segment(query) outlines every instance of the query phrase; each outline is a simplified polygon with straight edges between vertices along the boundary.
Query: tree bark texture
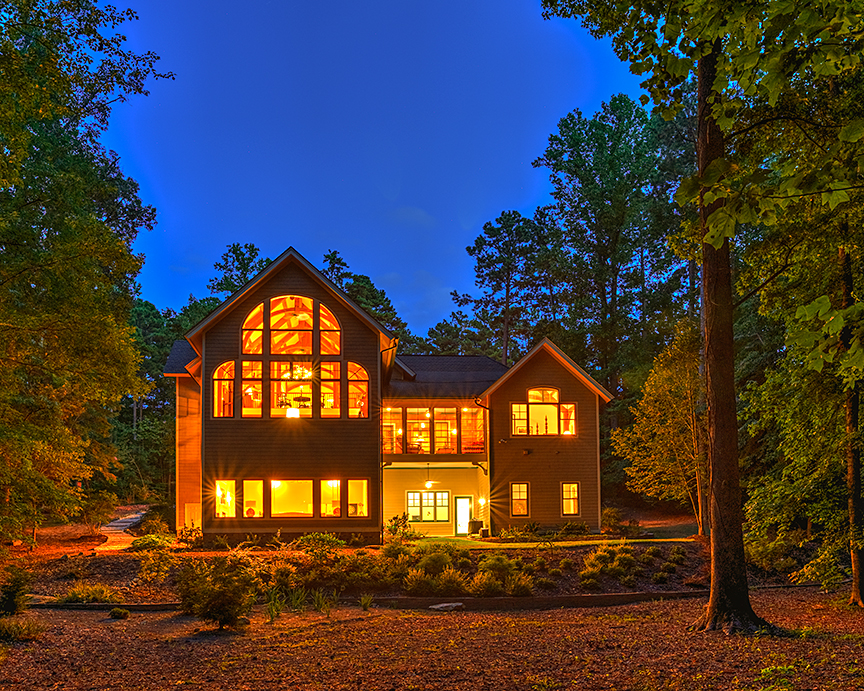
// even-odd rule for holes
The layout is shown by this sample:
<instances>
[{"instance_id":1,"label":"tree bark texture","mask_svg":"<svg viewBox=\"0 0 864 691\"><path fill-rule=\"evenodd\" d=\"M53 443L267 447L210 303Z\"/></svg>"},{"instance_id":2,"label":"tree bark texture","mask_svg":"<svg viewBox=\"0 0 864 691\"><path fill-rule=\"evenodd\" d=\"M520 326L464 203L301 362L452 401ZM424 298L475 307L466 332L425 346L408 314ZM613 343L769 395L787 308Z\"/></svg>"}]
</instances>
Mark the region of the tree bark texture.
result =
<instances>
[{"instance_id":1,"label":"tree bark texture","mask_svg":"<svg viewBox=\"0 0 864 691\"><path fill-rule=\"evenodd\" d=\"M845 403L847 487L852 579L849 604L864 607L861 580L864 567L864 552L861 548L861 541L864 536L864 502L862 498L860 445L858 435L860 427L860 384L857 380L854 385L847 389ZM840 253L843 281L843 309L851 307L854 301L853 292L854 287L851 255L846 251L845 247L841 247ZM851 328L847 326L842 330L841 339L844 348L849 349L852 336Z\"/></svg>"},{"instance_id":2,"label":"tree bark texture","mask_svg":"<svg viewBox=\"0 0 864 691\"><path fill-rule=\"evenodd\" d=\"M725 239L720 249L703 242L703 298L706 393L708 409L708 443L711 538L711 582L709 602L701 618L693 627L698 630L724 630L728 632L752 632L766 627L766 623L755 615L750 605L743 541L743 518L738 457L737 417L734 372L733 307L729 240ZM698 125L697 152L699 172L702 176L710 164L724 155L723 134L712 114L716 65L722 46L719 40L713 44L711 51L700 59L698 73ZM707 217L724 202L720 200L709 205L699 204L703 237L707 230Z\"/></svg>"}]
</instances>

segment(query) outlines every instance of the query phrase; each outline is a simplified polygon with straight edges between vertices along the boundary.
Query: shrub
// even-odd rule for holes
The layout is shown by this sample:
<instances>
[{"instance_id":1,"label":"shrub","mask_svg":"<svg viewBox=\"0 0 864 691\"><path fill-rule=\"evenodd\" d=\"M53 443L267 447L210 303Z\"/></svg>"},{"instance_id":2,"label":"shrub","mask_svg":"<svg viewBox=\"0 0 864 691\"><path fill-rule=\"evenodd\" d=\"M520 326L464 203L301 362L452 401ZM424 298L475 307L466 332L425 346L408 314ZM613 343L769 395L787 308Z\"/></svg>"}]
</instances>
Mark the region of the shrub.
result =
<instances>
[{"instance_id":1,"label":"shrub","mask_svg":"<svg viewBox=\"0 0 864 691\"><path fill-rule=\"evenodd\" d=\"M478 565L478 571L492 574L499 581L503 583L506 579L514 570L513 562L505 555L501 554L486 555L481 559Z\"/></svg>"},{"instance_id":2,"label":"shrub","mask_svg":"<svg viewBox=\"0 0 864 691\"><path fill-rule=\"evenodd\" d=\"M636 563L636 559L631 554L625 553L620 553L616 555L613 565L628 571L634 567Z\"/></svg>"},{"instance_id":3,"label":"shrub","mask_svg":"<svg viewBox=\"0 0 864 691\"><path fill-rule=\"evenodd\" d=\"M574 568L574 563L572 559L568 558L562 558L559 563L559 568L566 570L570 570Z\"/></svg>"},{"instance_id":4,"label":"shrub","mask_svg":"<svg viewBox=\"0 0 864 691\"><path fill-rule=\"evenodd\" d=\"M138 531L143 535L147 535L154 534L161 535L170 533L170 529L167 523L160 515L148 513L144 520L139 524Z\"/></svg>"},{"instance_id":5,"label":"shrub","mask_svg":"<svg viewBox=\"0 0 864 691\"><path fill-rule=\"evenodd\" d=\"M119 596L113 589L103 584L86 584L80 583L72 587L67 594L58 600L60 603L91 603L96 602L111 603L119 601Z\"/></svg>"},{"instance_id":6,"label":"shrub","mask_svg":"<svg viewBox=\"0 0 864 691\"><path fill-rule=\"evenodd\" d=\"M524 564L521 570L521 572L525 574L530 575L534 574L535 570L534 565L531 563L527 564Z\"/></svg>"},{"instance_id":7,"label":"shrub","mask_svg":"<svg viewBox=\"0 0 864 691\"><path fill-rule=\"evenodd\" d=\"M547 567L547 563L545 558L541 557L537 557L534 562L534 566L535 570L540 571L544 571Z\"/></svg>"},{"instance_id":8,"label":"shrub","mask_svg":"<svg viewBox=\"0 0 864 691\"><path fill-rule=\"evenodd\" d=\"M532 595L533 578L523 572L510 574L504 583L506 594L513 597L522 597Z\"/></svg>"},{"instance_id":9,"label":"shrub","mask_svg":"<svg viewBox=\"0 0 864 691\"><path fill-rule=\"evenodd\" d=\"M503 595L505 591L501 582L491 571L478 571L468 586L468 593L476 597L494 597Z\"/></svg>"},{"instance_id":10,"label":"shrub","mask_svg":"<svg viewBox=\"0 0 864 691\"><path fill-rule=\"evenodd\" d=\"M311 558L315 562L319 564L333 559L339 549L345 547L346 543L331 533L320 533L314 532L302 536L293 542L294 548L302 552Z\"/></svg>"},{"instance_id":11,"label":"shrub","mask_svg":"<svg viewBox=\"0 0 864 691\"><path fill-rule=\"evenodd\" d=\"M586 568L582 570L579 574L580 584L584 585L585 581L592 580L598 582L603 572L602 569L595 567L592 568Z\"/></svg>"},{"instance_id":12,"label":"shrub","mask_svg":"<svg viewBox=\"0 0 864 691\"><path fill-rule=\"evenodd\" d=\"M671 553L668 557L668 561L674 564L683 565L687 560L685 555L679 554Z\"/></svg>"},{"instance_id":13,"label":"shrub","mask_svg":"<svg viewBox=\"0 0 864 691\"><path fill-rule=\"evenodd\" d=\"M267 591L265 605L266 611L269 623L273 623L281 614L286 604L286 597L283 591L276 587L272 587Z\"/></svg>"},{"instance_id":14,"label":"shrub","mask_svg":"<svg viewBox=\"0 0 864 691\"><path fill-rule=\"evenodd\" d=\"M466 591L468 586L468 577L460 571L450 566L446 566L437 579L436 588L436 592L442 595L451 596L463 595Z\"/></svg>"},{"instance_id":15,"label":"shrub","mask_svg":"<svg viewBox=\"0 0 864 691\"><path fill-rule=\"evenodd\" d=\"M466 570L470 569L472 566L472 562L470 558L460 557L456 564L459 569Z\"/></svg>"},{"instance_id":16,"label":"shrub","mask_svg":"<svg viewBox=\"0 0 864 691\"><path fill-rule=\"evenodd\" d=\"M30 619L17 619L9 617L0 619L0 640L7 642L14 642L36 640L45 630L45 626L38 622Z\"/></svg>"},{"instance_id":17,"label":"shrub","mask_svg":"<svg viewBox=\"0 0 864 691\"><path fill-rule=\"evenodd\" d=\"M662 550L658 546L652 545L645 550L644 554L650 557L655 558L662 556Z\"/></svg>"},{"instance_id":18,"label":"shrub","mask_svg":"<svg viewBox=\"0 0 864 691\"><path fill-rule=\"evenodd\" d=\"M660 571L668 574L672 574L676 572L676 564L669 562L663 563L660 568Z\"/></svg>"},{"instance_id":19,"label":"shrub","mask_svg":"<svg viewBox=\"0 0 864 691\"><path fill-rule=\"evenodd\" d=\"M384 530L392 540L397 540L402 542L418 540L425 536L424 534L414 529L410 524L409 515L405 513L392 517L387 523Z\"/></svg>"},{"instance_id":20,"label":"shrub","mask_svg":"<svg viewBox=\"0 0 864 691\"><path fill-rule=\"evenodd\" d=\"M179 532L176 540L188 548L200 548L203 544L203 533L200 527L198 527L194 526L188 527L184 526Z\"/></svg>"},{"instance_id":21,"label":"shrub","mask_svg":"<svg viewBox=\"0 0 864 691\"><path fill-rule=\"evenodd\" d=\"M620 530L622 522L621 512L617 508L607 507L603 509L601 517L601 531L616 534L618 534Z\"/></svg>"},{"instance_id":22,"label":"shrub","mask_svg":"<svg viewBox=\"0 0 864 691\"><path fill-rule=\"evenodd\" d=\"M312 607L315 611L329 615L331 610L335 608L338 604L338 597L335 591L332 595L328 595L323 589L316 589L311 592L310 597Z\"/></svg>"},{"instance_id":23,"label":"shrub","mask_svg":"<svg viewBox=\"0 0 864 691\"><path fill-rule=\"evenodd\" d=\"M212 546L214 550L230 551L231 547L229 542L227 536L223 535L214 535L212 539Z\"/></svg>"},{"instance_id":24,"label":"shrub","mask_svg":"<svg viewBox=\"0 0 864 691\"><path fill-rule=\"evenodd\" d=\"M387 567L390 577L399 580L404 579L408 572L413 566L413 560L408 554L401 554L394 560L390 561L387 565Z\"/></svg>"},{"instance_id":25,"label":"shrub","mask_svg":"<svg viewBox=\"0 0 864 691\"><path fill-rule=\"evenodd\" d=\"M198 602L209 575L209 567L203 559L189 559L182 564L177 575L177 591L180 598L181 611L187 614L194 614L198 606Z\"/></svg>"},{"instance_id":26,"label":"shrub","mask_svg":"<svg viewBox=\"0 0 864 691\"><path fill-rule=\"evenodd\" d=\"M435 581L420 568L410 568L403 580L403 584L406 594L413 596L424 596L431 595L435 589Z\"/></svg>"},{"instance_id":27,"label":"shrub","mask_svg":"<svg viewBox=\"0 0 864 691\"><path fill-rule=\"evenodd\" d=\"M129 548L130 551L139 551L162 550L166 549L174 542L170 536L152 534L148 534L133 540Z\"/></svg>"},{"instance_id":28,"label":"shrub","mask_svg":"<svg viewBox=\"0 0 864 691\"><path fill-rule=\"evenodd\" d=\"M668 575L664 572L660 571L652 574L651 578L654 583L659 584L666 583L668 580Z\"/></svg>"},{"instance_id":29,"label":"shrub","mask_svg":"<svg viewBox=\"0 0 864 691\"><path fill-rule=\"evenodd\" d=\"M590 529L588 528L587 524L583 522L579 523L568 521L562 525L559 531L560 535L569 536L586 535L590 533Z\"/></svg>"},{"instance_id":30,"label":"shrub","mask_svg":"<svg viewBox=\"0 0 864 691\"><path fill-rule=\"evenodd\" d=\"M445 568L451 566L451 560L449 555L443 552L433 552L422 558L418 564L418 567L428 574L435 576L441 574Z\"/></svg>"},{"instance_id":31,"label":"shrub","mask_svg":"<svg viewBox=\"0 0 864 691\"><path fill-rule=\"evenodd\" d=\"M560 578L563 574L562 570L559 568L553 568L548 570L548 575L551 577Z\"/></svg>"},{"instance_id":32,"label":"shrub","mask_svg":"<svg viewBox=\"0 0 864 691\"><path fill-rule=\"evenodd\" d=\"M118 497L113 493L101 490L84 499L78 515L80 522L86 524L92 533L97 533L100 526L110 521L115 508L118 504Z\"/></svg>"},{"instance_id":33,"label":"shrub","mask_svg":"<svg viewBox=\"0 0 864 691\"><path fill-rule=\"evenodd\" d=\"M387 542L381 549L380 552L382 556L388 559L395 559L402 555L407 555L411 553L411 550L400 542L394 541Z\"/></svg>"},{"instance_id":34,"label":"shrub","mask_svg":"<svg viewBox=\"0 0 864 691\"><path fill-rule=\"evenodd\" d=\"M596 591L601 589L599 582L595 579L591 578L587 578L583 580L580 580L580 584L583 588L587 590Z\"/></svg>"},{"instance_id":35,"label":"shrub","mask_svg":"<svg viewBox=\"0 0 864 691\"><path fill-rule=\"evenodd\" d=\"M623 585L627 587L635 587L635 578L632 574L628 574L619 579L619 582Z\"/></svg>"},{"instance_id":36,"label":"shrub","mask_svg":"<svg viewBox=\"0 0 864 691\"><path fill-rule=\"evenodd\" d=\"M288 592L299 585L299 580L295 566L286 560L274 564L270 579L271 579L272 587L278 589L284 593Z\"/></svg>"},{"instance_id":37,"label":"shrub","mask_svg":"<svg viewBox=\"0 0 864 691\"><path fill-rule=\"evenodd\" d=\"M470 559L470 550L464 548L456 550L455 558L460 559Z\"/></svg>"},{"instance_id":38,"label":"shrub","mask_svg":"<svg viewBox=\"0 0 864 691\"><path fill-rule=\"evenodd\" d=\"M109 617L113 619L122 619L124 620L130 618L130 611L124 608L114 607L109 612Z\"/></svg>"},{"instance_id":39,"label":"shrub","mask_svg":"<svg viewBox=\"0 0 864 691\"><path fill-rule=\"evenodd\" d=\"M253 604L256 590L256 579L247 559L234 556L216 558L203 573L198 584L201 592L195 597L193 613L201 619L218 624L220 630L227 626L236 626L242 617L249 613Z\"/></svg>"},{"instance_id":40,"label":"shrub","mask_svg":"<svg viewBox=\"0 0 864 691\"><path fill-rule=\"evenodd\" d=\"M373 604L373 596L370 594L362 594L359 599L360 608L364 611L369 611Z\"/></svg>"},{"instance_id":41,"label":"shrub","mask_svg":"<svg viewBox=\"0 0 864 691\"><path fill-rule=\"evenodd\" d=\"M796 531L792 533L780 535L773 541L756 534L748 533L745 540L745 553L747 561L766 571L775 571L786 572L794 570L798 565L797 561L789 555L791 550L804 539L804 533Z\"/></svg>"},{"instance_id":42,"label":"shrub","mask_svg":"<svg viewBox=\"0 0 864 691\"><path fill-rule=\"evenodd\" d=\"M9 565L6 569L6 579L0 590L0 615L13 615L22 612L26 607L26 590L30 583L31 579L31 574L27 571L15 565Z\"/></svg>"},{"instance_id":43,"label":"shrub","mask_svg":"<svg viewBox=\"0 0 864 691\"><path fill-rule=\"evenodd\" d=\"M556 588L555 582L550 579L546 578L539 578L535 580L536 587L547 590L551 590Z\"/></svg>"},{"instance_id":44,"label":"shrub","mask_svg":"<svg viewBox=\"0 0 864 691\"><path fill-rule=\"evenodd\" d=\"M293 612L303 612L305 609L307 601L307 592L305 588L301 586L288 591L287 596L289 605Z\"/></svg>"}]
</instances>

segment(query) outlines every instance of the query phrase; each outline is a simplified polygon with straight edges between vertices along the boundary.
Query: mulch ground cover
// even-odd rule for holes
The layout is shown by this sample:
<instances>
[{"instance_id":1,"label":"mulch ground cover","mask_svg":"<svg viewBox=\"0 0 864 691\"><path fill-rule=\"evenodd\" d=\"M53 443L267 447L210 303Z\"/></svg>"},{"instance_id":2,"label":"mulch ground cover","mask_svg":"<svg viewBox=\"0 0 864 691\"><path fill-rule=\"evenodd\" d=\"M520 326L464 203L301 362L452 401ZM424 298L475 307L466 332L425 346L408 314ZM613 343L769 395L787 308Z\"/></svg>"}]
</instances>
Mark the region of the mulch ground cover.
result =
<instances>
[{"instance_id":1,"label":"mulch ground cover","mask_svg":"<svg viewBox=\"0 0 864 691\"><path fill-rule=\"evenodd\" d=\"M0 668L0 689L69 689L162 690L170 688L233 689L501 690L600 689L666 690L733 689L784 691L864 689L864 613L838 604L838 596L800 589L753 591L753 606L760 615L790 632L787 637L745 637L687 631L704 605L704 600L661 601L606 608L510 612L460 612L444 613L339 607L328 616L314 612L284 614L270 625L256 609L245 632L218 633L196 619L171 612L133 612L128 620L110 620L105 612L31 610L20 616L40 621L48 628L39 640L11 645Z\"/></svg>"}]
</instances>

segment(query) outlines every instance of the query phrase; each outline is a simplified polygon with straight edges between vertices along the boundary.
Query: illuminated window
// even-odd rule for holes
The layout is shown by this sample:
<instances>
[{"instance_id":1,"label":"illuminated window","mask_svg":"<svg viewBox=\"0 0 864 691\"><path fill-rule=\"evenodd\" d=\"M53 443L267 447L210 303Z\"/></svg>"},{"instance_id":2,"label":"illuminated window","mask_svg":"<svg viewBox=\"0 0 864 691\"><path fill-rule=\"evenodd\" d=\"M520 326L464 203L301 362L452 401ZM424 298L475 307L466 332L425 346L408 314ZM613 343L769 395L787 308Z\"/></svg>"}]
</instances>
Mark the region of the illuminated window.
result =
<instances>
[{"instance_id":1,"label":"illuminated window","mask_svg":"<svg viewBox=\"0 0 864 691\"><path fill-rule=\"evenodd\" d=\"M407 492L407 511L410 521L419 522L447 522L449 518L449 492L443 491L418 491L416 492Z\"/></svg>"},{"instance_id":2,"label":"illuminated window","mask_svg":"<svg viewBox=\"0 0 864 691\"><path fill-rule=\"evenodd\" d=\"M241 413L242 417L262 417L262 363L259 361L242 361L241 367L242 381L241 385L242 397L242 402Z\"/></svg>"},{"instance_id":3,"label":"illuminated window","mask_svg":"<svg viewBox=\"0 0 864 691\"><path fill-rule=\"evenodd\" d=\"M243 516L247 518L258 518L263 517L263 480L243 480Z\"/></svg>"},{"instance_id":4,"label":"illuminated window","mask_svg":"<svg viewBox=\"0 0 864 691\"><path fill-rule=\"evenodd\" d=\"M348 490L348 517L368 517L369 513L368 500L368 481L364 479L359 480L347 480Z\"/></svg>"},{"instance_id":5,"label":"illuminated window","mask_svg":"<svg viewBox=\"0 0 864 691\"><path fill-rule=\"evenodd\" d=\"M342 515L341 508L341 482L338 480L320 480L321 499L320 512L321 517L339 517Z\"/></svg>"},{"instance_id":6,"label":"illuminated window","mask_svg":"<svg viewBox=\"0 0 864 691\"><path fill-rule=\"evenodd\" d=\"M312 299L300 296L289 295L277 297L270 300L270 354L285 355L312 355L313 303Z\"/></svg>"},{"instance_id":7,"label":"illuminated window","mask_svg":"<svg viewBox=\"0 0 864 691\"><path fill-rule=\"evenodd\" d=\"M312 384L313 370L311 362L279 362L273 361L271 365L271 417L291 417L312 418Z\"/></svg>"},{"instance_id":8,"label":"illuminated window","mask_svg":"<svg viewBox=\"0 0 864 691\"><path fill-rule=\"evenodd\" d=\"M510 488L510 512L512 517L521 517L529 515L528 483L511 483Z\"/></svg>"},{"instance_id":9,"label":"illuminated window","mask_svg":"<svg viewBox=\"0 0 864 691\"><path fill-rule=\"evenodd\" d=\"M579 515L579 500L578 483L562 483L562 515Z\"/></svg>"},{"instance_id":10,"label":"illuminated window","mask_svg":"<svg viewBox=\"0 0 864 691\"><path fill-rule=\"evenodd\" d=\"M341 368L340 363L336 362L330 363L322 362L320 366L321 406L321 418L337 418L341 416L340 375Z\"/></svg>"},{"instance_id":11,"label":"illuminated window","mask_svg":"<svg viewBox=\"0 0 864 691\"><path fill-rule=\"evenodd\" d=\"M368 408L369 379L367 371L361 365L348 361L347 366L348 392L348 414L349 418L368 418L369 413Z\"/></svg>"},{"instance_id":12,"label":"illuminated window","mask_svg":"<svg viewBox=\"0 0 864 691\"><path fill-rule=\"evenodd\" d=\"M313 480L271 480L271 517L313 517Z\"/></svg>"},{"instance_id":13,"label":"illuminated window","mask_svg":"<svg viewBox=\"0 0 864 691\"><path fill-rule=\"evenodd\" d=\"M427 408L407 408L406 433L406 453L421 454L430 454L431 424L431 411Z\"/></svg>"},{"instance_id":14,"label":"illuminated window","mask_svg":"<svg viewBox=\"0 0 864 691\"><path fill-rule=\"evenodd\" d=\"M434 439L434 452L437 454L451 454L456 453L458 444L457 419L457 408L435 408L433 417Z\"/></svg>"},{"instance_id":15,"label":"illuminated window","mask_svg":"<svg viewBox=\"0 0 864 691\"><path fill-rule=\"evenodd\" d=\"M403 436L402 419L402 407L398 408L388 408L382 411L382 452L389 454L399 454L403 452L402 445Z\"/></svg>"},{"instance_id":16,"label":"illuminated window","mask_svg":"<svg viewBox=\"0 0 864 691\"><path fill-rule=\"evenodd\" d=\"M213 415L218 418L233 417L234 373L235 369L233 360L218 366L213 375L213 388L214 392L213 397Z\"/></svg>"},{"instance_id":17,"label":"illuminated window","mask_svg":"<svg viewBox=\"0 0 864 691\"><path fill-rule=\"evenodd\" d=\"M242 329L242 354L262 354L264 314L264 306L262 302L251 311L244 322Z\"/></svg>"},{"instance_id":18,"label":"illuminated window","mask_svg":"<svg viewBox=\"0 0 864 691\"><path fill-rule=\"evenodd\" d=\"M330 310L322 304L319 303L320 313L319 321L320 327L320 355L339 355L341 352L341 330L338 321Z\"/></svg>"},{"instance_id":19,"label":"illuminated window","mask_svg":"<svg viewBox=\"0 0 864 691\"><path fill-rule=\"evenodd\" d=\"M461 451L463 454L474 453L483 453L485 448L484 417L482 408L463 408L461 412Z\"/></svg>"},{"instance_id":20,"label":"illuminated window","mask_svg":"<svg viewBox=\"0 0 864 691\"><path fill-rule=\"evenodd\" d=\"M235 482L232 480L217 480L215 489L216 501L215 516L218 518L232 518L236 517L236 510L235 503L236 499L235 492Z\"/></svg>"},{"instance_id":21,"label":"illuminated window","mask_svg":"<svg viewBox=\"0 0 864 691\"><path fill-rule=\"evenodd\" d=\"M527 403L511 403L511 434L515 436L527 435L540 436L575 435L576 429L576 405L572 403L559 403L559 390L548 387L541 387L527 390Z\"/></svg>"}]
</instances>

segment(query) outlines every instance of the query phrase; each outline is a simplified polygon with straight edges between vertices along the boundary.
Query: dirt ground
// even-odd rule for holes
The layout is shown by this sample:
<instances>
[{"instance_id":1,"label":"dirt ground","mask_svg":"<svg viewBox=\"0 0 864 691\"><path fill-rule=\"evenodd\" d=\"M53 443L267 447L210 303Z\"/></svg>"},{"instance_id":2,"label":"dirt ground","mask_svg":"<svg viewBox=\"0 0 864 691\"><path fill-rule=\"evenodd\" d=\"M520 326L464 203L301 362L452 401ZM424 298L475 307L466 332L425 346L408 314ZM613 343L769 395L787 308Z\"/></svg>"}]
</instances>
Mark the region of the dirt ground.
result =
<instances>
[{"instance_id":1,"label":"dirt ground","mask_svg":"<svg viewBox=\"0 0 864 691\"><path fill-rule=\"evenodd\" d=\"M741 637L689 632L687 626L697 618L705 600L662 601L607 608L544 611L438 613L341 607L327 616L317 613L285 614L270 625L257 609L245 633L217 633L193 618L169 612L133 613L129 620L112 620L103 612L32 610L21 616L45 623L47 630L38 641L12 645L0 669L0 689L133 690L147 691L181 687L234 690L250 689L479 690L623 689L679 691L741 689L756 691L864 689L864 613L837 604L837 596L806 589L755 591L752 598L757 613L790 631L789 637Z\"/></svg>"}]
</instances>

